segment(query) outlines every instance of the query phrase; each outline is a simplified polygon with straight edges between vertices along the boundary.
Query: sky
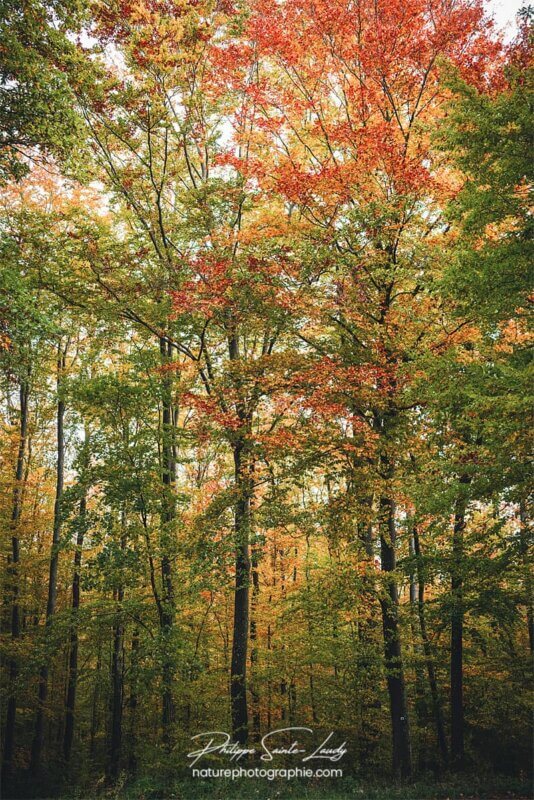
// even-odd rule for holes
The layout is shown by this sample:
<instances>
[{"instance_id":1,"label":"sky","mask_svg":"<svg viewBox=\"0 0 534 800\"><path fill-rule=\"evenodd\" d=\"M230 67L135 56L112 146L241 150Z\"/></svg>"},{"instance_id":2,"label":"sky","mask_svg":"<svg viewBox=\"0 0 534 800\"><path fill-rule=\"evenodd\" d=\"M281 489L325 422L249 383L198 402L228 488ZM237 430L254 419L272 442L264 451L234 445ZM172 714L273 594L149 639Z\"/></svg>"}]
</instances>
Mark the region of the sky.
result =
<instances>
[{"instance_id":1,"label":"sky","mask_svg":"<svg viewBox=\"0 0 534 800\"><path fill-rule=\"evenodd\" d=\"M511 38L513 34L515 23L515 15L520 8L527 3L522 0L488 0L486 6L491 14L492 13L499 28L506 29L507 38Z\"/></svg>"}]
</instances>

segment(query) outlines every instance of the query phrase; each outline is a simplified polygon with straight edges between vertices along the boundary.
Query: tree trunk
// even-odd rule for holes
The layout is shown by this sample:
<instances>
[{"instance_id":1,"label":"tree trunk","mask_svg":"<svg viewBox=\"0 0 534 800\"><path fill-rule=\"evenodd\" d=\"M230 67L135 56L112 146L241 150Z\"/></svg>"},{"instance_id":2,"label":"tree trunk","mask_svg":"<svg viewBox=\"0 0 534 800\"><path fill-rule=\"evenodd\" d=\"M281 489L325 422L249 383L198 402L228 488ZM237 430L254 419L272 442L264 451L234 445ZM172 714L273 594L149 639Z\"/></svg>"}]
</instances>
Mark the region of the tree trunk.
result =
<instances>
[{"instance_id":1,"label":"tree trunk","mask_svg":"<svg viewBox=\"0 0 534 800\"><path fill-rule=\"evenodd\" d=\"M10 585L11 605L11 638L14 643L20 636L20 619L18 573L18 566L20 558L20 547L18 535L18 528L22 510L22 483L24 472L24 464L28 431L28 413L29 385L28 381L21 381L19 390L20 404L20 416L19 441L15 471L15 484L13 492L13 501L11 517L11 540L12 548L8 571ZM18 664L16 658L13 654L9 661L8 669L9 673L9 693L7 702L2 769L2 785L6 788L9 784L11 776L15 737L16 707L15 683L18 675Z\"/></svg>"},{"instance_id":2,"label":"tree trunk","mask_svg":"<svg viewBox=\"0 0 534 800\"><path fill-rule=\"evenodd\" d=\"M448 761L448 748L446 739L444 719L442 706L437 684L436 676L426 624L425 603L425 572L421 553L418 529L414 525L413 534L414 552L416 561L418 592L417 604L421 636L432 702L433 711L436 728L438 743L441 755L446 764Z\"/></svg>"},{"instance_id":3,"label":"tree trunk","mask_svg":"<svg viewBox=\"0 0 534 800\"><path fill-rule=\"evenodd\" d=\"M175 442L174 429L175 417L172 404L172 383L168 373L165 373L162 382L162 479L164 490L162 517L162 556L161 563L162 597L160 620L163 650L163 662L162 677L163 681L162 700L162 713L163 739L166 744L170 744L170 728L175 716L172 688L174 670L171 649L172 632L174 620L174 601L172 563L169 554L172 522L175 516L174 486L176 478ZM160 340L161 363L164 367L172 362L172 344L163 336Z\"/></svg>"},{"instance_id":4,"label":"tree trunk","mask_svg":"<svg viewBox=\"0 0 534 800\"><path fill-rule=\"evenodd\" d=\"M306 551L304 563L305 590L306 594L306 616L308 641L307 646L310 652L313 652L314 632L310 610L310 603L311 587L309 561L310 561L310 535L306 532ZM315 695L315 686L314 663L310 658L309 669L310 703L311 707L313 724L318 724L319 720Z\"/></svg>"},{"instance_id":5,"label":"tree trunk","mask_svg":"<svg viewBox=\"0 0 534 800\"><path fill-rule=\"evenodd\" d=\"M465 514L467 503L463 492L456 501L453 534L453 543L451 581L452 607L451 620L450 692L451 720L451 760L454 768L460 770L464 768L464 719L463 696L463 620L464 616L463 599L464 543ZM466 485L470 483L471 478L463 474L460 478L460 485Z\"/></svg>"},{"instance_id":6,"label":"tree trunk","mask_svg":"<svg viewBox=\"0 0 534 800\"><path fill-rule=\"evenodd\" d=\"M64 758L67 764L70 760L74 731L76 697L78 666L78 612L80 604L80 573L82 557L82 550L85 532L86 504L86 498L85 493L80 502L79 517L79 522L74 559L74 568L72 588L72 620L71 624L67 690L66 695L66 705L65 726L63 746Z\"/></svg>"},{"instance_id":7,"label":"tree trunk","mask_svg":"<svg viewBox=\"0 0 534 800\"><path fill-rule=\"evenodd\" d=\"M130 670L131 676L131 686L129 702L130 714L130 727L128 765L128 770L133 777L137 772L137 734L136 736L137 720L138 692L138 678L137 674L138 664L139 636L139 632L137 628L132 633Z\"/></svg>"},{"instance_id":8,"label":"tree trunk","mask_svg":"<svg viewBox=\"0 0 534 800\"><path fill-rule=\"evenodd\" d=\"M410 623L412 636L415 683L414 692L415 700L414 707L418 730L423 730L425 726L427 717L427 708L425 692L424 670L421 656L421 652L418 617L418 578L415 565L415 545L413 532L409 539L409 551L411 562L409 575ZM418 739L418 763L420 767L425 768L427 745L424 737Z\"/></svg>"},{"instance_id":9,"label":"tree trunk","mask_svg":"<svg viewBox=\"0 0 534 800\"><path fill-rule=\"evenodd\" d=\"M116 780L119 774L122 743L123 686L123 648L124 628L121 605L124 597L124 591L122 586L116 589L115 596L118 617L113 626L113 644L111 678L112 686L111 709L111 733L108 775L111 780Z\"/></svg>"},{"instance_id":10,"label":"tree trunk","mask_svg":"<svg viewBox=\"0 0 534 800\"><path fill-rule=\"evenodd\" d=\"M525 588L527 612L527 619L529 643L531 655L534 655L534 625L533 602L533 584L530 555L532 546L532 533L529 521L529 517L527 505L527 501L523 498L520 502L520 552L523 560L525 571Z\"/></svg>"},{"instance_id":11,"label":"tree trunk","mask_svg":"<svg viewBox=\"0 0 534 800\"><path fill-rule=\"evenodd\" d=\"M116 780L119 774L122 748L122 730L124 683L124 622L122 605L124 598L124 587L121 581L114 591L114 599L116 603L116 610L113 628L113 642L111 672L111 678L112 690L110 707L111 713L111 731L109 757L107 773L110 780ZM120 542L121 555L125 552L127 543L126 512L123 506L120 522L121 527Z\"/></svg>"},{"instance_id":12,"label":"tree trunk","mask_svg":"<svg viewBox=\"0 0 534 800\"><path fill-rule=\"evenodd\" d=\"M260 699L256 684L259 678L255 674L258 662L257 629L257 609L259 593L259 577L258 564L259 552L253 552L252 557L252 591L250 615L250 642L251 646L250 657L251 670L252 674L251 693L252 706L253 710L252 715L252 738L254 743L259 743L261 738L260 731L261 726L260 709Z\"/></svg>"},{"instance_id":13,"label":"tree trunk","mask_svg":"<svg viewBox=\"0 0 534 800\"><path fill-rule=\"evenodd\" d=\"M251 567L250 563L249 546L250 487L247 472L248 466L244 457L244 442L241 437L233 448L236 499L234 528L235 536L235 578L233 636L231 667L231 702L232 732L234 741L245 744L248 738L247 683L247 656L249 629L249 588Z\"/></svg>"},{"instance_id":14,"label":"tree trunk","mask_svg":"<svg viewBox=\"0 0 534 800\"><path fill-rule=\"evenodd\" d=\"M396 776L409 777L412 769L410 736L401 647L398 613L399 600L394 572L396 567L395 542L396 538L395 521L395 505L393 499L388 497L380 497L380 528L381 568L385 581L386 596L381 598L380 602L382 614L385 662L392 728L392 753L393 771Z\"/></svg>"},{"instance_id":15,"label":"tree trunk","mask_svg":"<svg viewBox=\"0 0 534 800\"><path fill-rule=\"evenodd\" d=\"M58 393L57 414L57 465L52 544L50 557L48 594L46 614L45 635L49 635L56 608L57 594L57 577L59 553L58 549L61 531L61 507L64 479L64 425L65 403L61 396L61 387L62 375L65 369L66 351L62 351L59 344L58 349L57 374L57 389ZM44 736L44 711L48 693L48 655L46 661L41 667L39 677L37 708L35 720L34 734L31 751L30 772L35 776L40 770Z\"/></svg>"},{"instance_id":16,"label":"tree trunk","mask_svg":"<svg viewBox=\"0 0 534 800\"><path fill-rule=\"evenodd\" d=\"M230 676L230 690L232 731L233 741L246 745L248 738L247 679L247 658L249 631L249 590L251 574L250 541L252 486L252 467L248 452L248 438L250 431L251 413L243 399L241 382L237 379L235 385L237 395L236 410L240 426L231 439L234 464L234 490L235 494L234 511L235 580L234 599L233 636ZM228 340L228 354L231 362L238 362L240 358L239 343L234 329Z\"/></svg>"},{"instance_id":17,"label":"tree trunk","mask_svg":"<svg viewBox=\"0 0 534 800\"><path fill-rule=\"evenodd\" d=\"M98 730L99 717L98 710L100 691L100 675L102 663L102 644L99 640L98 645L96 669L91 708L90 740L89 753L89 758L92 763L94 761L96 752L96 737Z\"/></svg>"}]
</instances>

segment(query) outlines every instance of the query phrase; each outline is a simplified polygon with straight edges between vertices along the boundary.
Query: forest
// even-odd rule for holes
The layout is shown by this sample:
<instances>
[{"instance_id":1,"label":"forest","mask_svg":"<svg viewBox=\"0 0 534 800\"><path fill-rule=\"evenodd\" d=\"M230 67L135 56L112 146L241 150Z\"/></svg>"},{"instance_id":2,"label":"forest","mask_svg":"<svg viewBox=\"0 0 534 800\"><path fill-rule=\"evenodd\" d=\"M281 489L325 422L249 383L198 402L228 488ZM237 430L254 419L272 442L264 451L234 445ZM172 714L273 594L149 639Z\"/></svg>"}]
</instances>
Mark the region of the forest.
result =
<instances>
[{"instance_id":1,"label":"forest","mask_svg":"<svg viewBox=\"0 0 534 800\"><path fill-rule=\"evenodd\" d=\"M531 518L532 328L533 8L520 10L512 37L501 36L482 0L2 0L0 21L0 359L1 757L3 798L160 798L348 798L529 797L532 767L533 537ZM219 771L243 768L238 778Z\"/></svg>"}]
</instances>

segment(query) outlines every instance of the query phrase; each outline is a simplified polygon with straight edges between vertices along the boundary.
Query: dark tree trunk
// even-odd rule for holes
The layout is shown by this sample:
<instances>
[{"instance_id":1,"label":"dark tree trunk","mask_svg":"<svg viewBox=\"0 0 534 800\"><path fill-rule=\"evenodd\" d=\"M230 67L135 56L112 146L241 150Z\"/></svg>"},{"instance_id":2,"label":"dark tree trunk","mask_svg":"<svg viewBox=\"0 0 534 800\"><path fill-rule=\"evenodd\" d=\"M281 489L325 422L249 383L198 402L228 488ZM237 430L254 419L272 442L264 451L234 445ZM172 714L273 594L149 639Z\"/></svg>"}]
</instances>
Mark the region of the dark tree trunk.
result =
<instances>
[{"instance_id":1,"label":"dark tree trunk","mask_svg":"<svg viewBox=\"0 0 534 800\"><path fill-rule=\"evenodd\" d=\"M11 598L11 638L14 643L20 636L20 622L18 568L20 557L20 547L18 533L18 528L22 510L22 486L28 429L28 414L29 382L21 381L19 390L20 410L19 442L15 470L15 484L13 492L13 501L11 517L11 554L8 566L9 591ZM2 785L6 788L9 784L11 777L15 738L16 708L16 700L15 685L18 673L18 664L14 654L10 659L8 664L9 680L9 693L7 701L4 740L2 771Z\"/></svg>"},{"instance_id":2,"label":"dark tree trunk","mask_svg":"<svg viewBox=\"0 0 534 800\"><path fill-rule=\"evenodd\" d=\"M120 770L122 743L123 699L124 693L124 621L122 605L124 598L124 587L121 581L114 591L114 599L116 603L116 611L113 629L113 641L111 671L111 729L109 759L107 772L110 780L116 780ZM121 553L125 552L127 544L127 525L125 508L123 506L120 523L121 527L120 544Z\"/></svg>"},{"instance_id":3,"label":"dark tree trunk","mask_svg":"<svg viewBox=\"0 0 534 800\"><path fill-rule=\"evenodd\" d=\"M314 631L312 623L312 618L309 608L309 600L311 592L310 570L309 566L310 554L310 537L308 532L306 535L306 551L304 565L305 588L307 601L306 606L307 629L308 639L308 646L311 652L314 639ZM310 702L312 714L312 719L315 724L319 723L315 694L315 685L314 664L310 660L309 669Z\"/></svg>"},{"instance_id":4,"label":"dark tree trunk","mask_svg":"<svg viewBox=\"0 0 534 800\"><path fill-rule=\"evenodd\" d=\"M166 744L170 744L170 727L175 717L172 687L174 670L171 649L172 632L174 620L174 601L172 563L169 553L172 533L172 522L175 517L174 485L176 480L175 437L175 416L172 403L172 382L169 373L165 373L162 382L162 478L164 490L162 517L162 551L161 568L162 590L160 621L163 647L162 690L162 713L163 739ZM160 340L161 363L164 367L172 362L172 344L163 336Z\"/></svg>"},{"instance_id":5,"label":"dark tree trunk","mask_svg":"<svg viewBox=\"0 0 534 800\"><path fill-rule=\"evenodd\" d=\"M395 505L393 499L383 496L380 500L380 528L381 568L385 581L386 596L380 599L383 628L385 662L392 728L392 758L394 774L404 778L410 776L412 768L410 736L403 667L398 614L399 599L395 576L396 561L395 548L396 533L395 526Z\"/></svg>"},{"instance_id":6,"label":"dark tree trunk","mask_svg":"<svg viewBox=\"0 0 534 800\"><path fill-rule=\"evenodd\" d=\"M280 569L280 596L283 603L286 601L286 589L285 556L286 554L284 549L280 547L278 561ZM281 722L285 723L287 717L286 710L288 687L286 679L284 674L280 682L280 718ZM282 639L280 649L283 653L286 648L284 640Z\"/></svg>"},{"instance_id":7,"label":"dark tree trunk","mask_svg":"<svg viewBox=\"0 0 534 800\"><path fill-rule=\"evenodd\" d=\"M99 717L98 711L100 692L100 677L102 662L102 645L99 640L98 646L96 670L96 674L93 691L91 710L89 757L91 762L95 759L96 751L96 736L98 731Z\"/></svg>"},{"instance_id":8,"label":"dark tree trunk","mask_svg":"<svg viewBox=\"0 0 534 800\"><path fill-rule=\"evenodd\" d=\"M79 518L79 526L76 541L76 547L74 557L74 568L72 588L72 620L71 624L67 690L66 695L66 704L65 725L63 745L64 758L67 763L70 761L74 732L76 697L78 670L78 621L77 617L80 604L80 573L82 557L82 550L85 532L86 504L85 494L80 501Z\"/></svg>"},{"instance_id":9,"label":"dark tree trunk","mask_svg":"<svg viewBox=\"0 0 534 800\"><path fill-rule=\"evenodd\" d=\"M453 543L451 581L452 609L451 618L450 694L451 720L451 760L454 768L460 770L464 768L464 718L463 695L463 631L464 609L463 595L464 569L464 542L465 514L467 503L463 494L456 500L453 534ZM466 485L470 483L470 477L463 474L460 478L460 485Z\"/></svg>"},{"instance_id":10,"label":"dark tree trunk","mask_svg":"<svg viewBox=\"0 0 534 800\"><path fill-rule=\"evenodd\" d=\"M249 630L249 598L251 573L250 542L252 488L253 484L252 475L253 467L248 450L248 437L250 433L251 412L244 401L240 382L237 377L235 385L237 394L236 411L240 424L232 439L232 446L234 465L234 527L235 573L233 632L230 678L230 692L232 731L233 741L246 744L248 737L247 676L247 661ZM228 340L228 354L231 362L238 362L240 358L239 344L237 334L233 331Z\"/></svg>"},{"instance_id":11,"label":"dark tree trunk","mask_svg":"<svg viewBox=\"0 0 534 800\"><path fill-rule=\"evenodd\" d=\"M132 676L131 681L131 688L129 701L130 717L130 726L128 768L131 775L135 776L137 772L137 737L136 733L137 719L138 693L138 678L137 674L138 662L139 638L139 632L136 628L132 634L130 671Z\"/></svg>"},{"instance_id":12,"label":"dark tree trunk","mask_svg":"<svg viewBox=\"0 0 534 800\"><path fill-rule=\"evenodd\" d=\"M258 663L257 630L257 607L259 595L259 581L258 562L259 554L254 552L252 558L252 591L250 615L250 641L251 647L250 656L250 660L252 676L251 689L252 713L252 738L255 743L259 743L261 737L260 730L261 726L260 711L260 699L255 682L257 679L255 672Z\"/></svg>"},{"instance_id":13,"label":"dark tree trunk","mask_svg":"<svg viewBox=\"0 0 534 800\"><path fill-rule=\"evenodd\" d=\"M249 629L249 590L251 566L250 561L249 542L250 488L247 472L248 466L244 457L244 441L240 439L234 446L234 467L236 499L235 506L235 579L233 637L231 667L231 702L232 732L234 741L245 744L248 738L247 681L247 656Z\"/></svg>"},{"instance_id":14,"label":"dark tree trunk","mask_svg":"<svg viewBox=\"0 0 534 800\"><path fill-rule=\"evenodd\" d=\"M58 401L57 406L57 465L53 531L49 570L48 597L47 601L45 635L49 635L56 608L57 594L57 578L59 554L58 550L61 532L62 514L61 505L62 501L64 478L64 425L65 403L61 396L61 389L62 375L65 369L66 353L58 345L57 380ZM41 667L39 677L37 706L30 762L30 772L35 776L40 770L44 736L44 711L48 694L48 656L45 662Z\"/></svg>"},{"instance_id":15,"label":"dark tree trunk","mask_svg":"<svg viewBox=\"0 0 534 800\"><path fill-rule=\"evenodd\" d=\"M418 592L417 603L420 628L426 667L431 695L433 712L436 728L438 742L441 755L446 764L448 761L448 748L446 739L444 719L442 705L437 683L434 664L426 625L425 602L425 573L421 550L418 530L415 526L413 532L414 552L416 560Z\"/></svg>"},{"instance_id":16,"label":"dark tree trunk","mask_svg":"<svg viewBox=\"0 0 534 800\"><path fill-rule=\"evenodd\" d=\"M427 718L427 709L423 663L421 657L421 651L418 614L418 580L415 562L415 543L413 533L409 539L409 551L411 559L411 563L409 576L410 622L412 637L415 680L414 694L415 698L414 706L418 729L423 731ZM418 742L418 759L420 767L425 768L426 760L427 744L423 736Z\"/></svg>"},{"instance_id":17,"label":"dark tree trunk","mask_svg":"<svg viewBox=\"0 0 534 800\"><path fill-rule=\"evenodd\" d=\"M111 730L108 775L111 780L115 780L119 776L122 742L123 691L123 648L124 628L121 605L124 597L123 587L119 587L115 594L115 599L117 603L117 611L118 617L113 628L113 644L111 674L112 691L111 702Z\"/></svg>"},{"instance_id":18,"label":"dark tree trunk","mask_svg":"<svg viewBox=\"0 0 534 800\"><path fill-rule=\"evenodd\" d=\"M525 571L525 589L527 613L527 619L529 643L531 655L534 654L534 624L533 603L534 597L531 565L532 535L526 499L520 500L520 550L524 565Z\"/></svg>"}]
</instances>

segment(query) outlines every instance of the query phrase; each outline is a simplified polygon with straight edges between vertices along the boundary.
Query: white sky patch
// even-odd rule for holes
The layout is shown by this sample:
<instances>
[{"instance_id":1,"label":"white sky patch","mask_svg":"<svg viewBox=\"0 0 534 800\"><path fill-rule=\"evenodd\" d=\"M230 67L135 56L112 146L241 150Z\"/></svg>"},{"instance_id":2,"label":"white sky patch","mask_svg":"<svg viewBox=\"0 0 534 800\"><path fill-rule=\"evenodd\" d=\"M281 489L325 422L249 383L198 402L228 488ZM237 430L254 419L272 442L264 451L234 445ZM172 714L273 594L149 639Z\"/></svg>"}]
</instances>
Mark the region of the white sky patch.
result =
<instances>
[{"instance_id":1,"label":"white sky patch","mask_svg":"<svg viewBox=\"0 0 534 800\"><path fill-rule=\"evenodd\" d=\"M487 11L494 19L498 28L503 31L506 40L511 40L514 36L516 29L516 15L521 8L529 3L524 0L488 0L486 4Z\"/></svg>"}]
</instances>

